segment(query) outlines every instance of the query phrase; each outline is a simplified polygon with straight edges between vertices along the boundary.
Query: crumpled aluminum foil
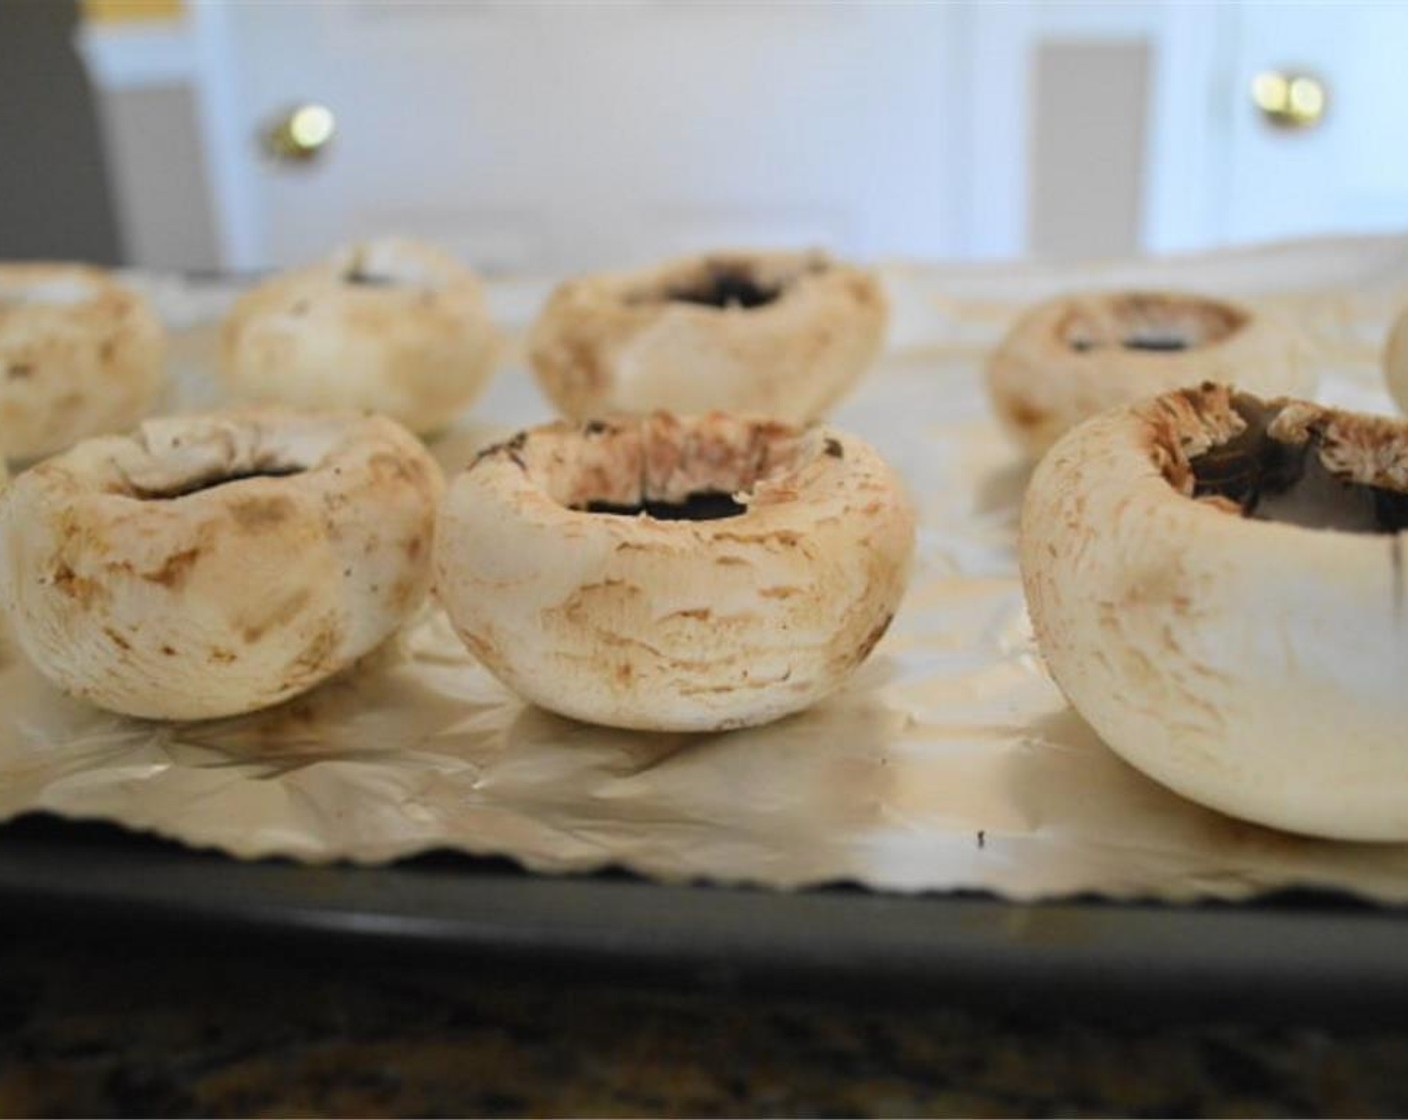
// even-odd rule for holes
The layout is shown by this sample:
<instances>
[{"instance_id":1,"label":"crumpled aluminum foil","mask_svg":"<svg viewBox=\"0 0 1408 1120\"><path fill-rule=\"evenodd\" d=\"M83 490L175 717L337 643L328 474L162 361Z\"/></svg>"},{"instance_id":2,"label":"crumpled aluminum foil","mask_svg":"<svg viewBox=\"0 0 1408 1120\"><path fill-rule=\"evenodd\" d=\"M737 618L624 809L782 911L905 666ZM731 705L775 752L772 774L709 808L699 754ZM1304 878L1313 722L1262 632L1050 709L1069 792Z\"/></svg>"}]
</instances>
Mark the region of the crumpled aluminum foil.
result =
<instances>
[{"instance_id":1,"label":"crumpled aluminum foil","mask_svg":"<svg viewBox=\"0 0 1408 1120\"><path fill-rule=\"evenodd\" d=\"M981 385L982 357L1025 303L1069 288L1155 285L1248 295L1291 314L1321 354L1324 401L1390 411L1377 361L1391 315L1408 303L1408 240L1358 239L1083 269L893 265L884 270L895 310L889 353L834 419L882 448L907 481L921 514L919 560L910 593L889 634L845 691L811 711L764 728L700 736L629 733L580 725L522 704L477 666L434 608L352 671L304 697L259 715L198 724L158 724L109 715L51 689L0 630L0 821L31 811L105 820L235 856L380 863L437 847L506 856L538 871L561 872L620 866L658 879L742 882L784 889L840 880L893 891L980 889L1019 900L1088 892L1113 898L1236 899L1288 885L1333 886L1385 901L1408 902L1408 846L1334 843L1293 837L1226 818L1168 792L1115 758L1065 702L1042 670L1016 576L1015 525L1026 469L991 420ZM140 275L175 330L176 408L208 407L220 398L211 374L216 321L232 292ZM520 361L505 369L469 419L434 448L449 470L462 465L482 442L551 415ZM499 321L521 331L549 286L528 281L491 287Z\"/></svg>"}]
</instances>

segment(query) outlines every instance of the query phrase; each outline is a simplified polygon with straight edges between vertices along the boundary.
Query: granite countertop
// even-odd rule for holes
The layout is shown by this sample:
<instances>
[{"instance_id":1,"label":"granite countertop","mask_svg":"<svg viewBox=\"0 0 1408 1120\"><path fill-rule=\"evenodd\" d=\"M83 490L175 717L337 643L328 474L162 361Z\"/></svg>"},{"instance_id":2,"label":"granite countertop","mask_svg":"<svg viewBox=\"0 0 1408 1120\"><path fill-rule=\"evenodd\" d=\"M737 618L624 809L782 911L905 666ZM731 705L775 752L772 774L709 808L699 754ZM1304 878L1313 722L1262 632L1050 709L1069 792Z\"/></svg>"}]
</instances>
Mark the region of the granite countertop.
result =
<instances>
[{"instance_id":1,"label":"granite countertop","mask_svg":"<svg viewBox=\"0 0 1408 1120\"><path fill-rule=\"evenodd\" d=\"M980 1008L870 1006L712 991L668 992L420 962L384 964L374 957L280 959L269 945L146 944L92 932L62 941L8 922L0 946L0 1115L994 1115L1361 1115L1401 1113L1408 1108L1408 1030L1334 1033L1319 1028L1205 1024L1159 1025L1152 1007L1146 1021L1101 1021L1096 1008L1078 1008L1081 1018Z\"/></svg>"}]
</instances>

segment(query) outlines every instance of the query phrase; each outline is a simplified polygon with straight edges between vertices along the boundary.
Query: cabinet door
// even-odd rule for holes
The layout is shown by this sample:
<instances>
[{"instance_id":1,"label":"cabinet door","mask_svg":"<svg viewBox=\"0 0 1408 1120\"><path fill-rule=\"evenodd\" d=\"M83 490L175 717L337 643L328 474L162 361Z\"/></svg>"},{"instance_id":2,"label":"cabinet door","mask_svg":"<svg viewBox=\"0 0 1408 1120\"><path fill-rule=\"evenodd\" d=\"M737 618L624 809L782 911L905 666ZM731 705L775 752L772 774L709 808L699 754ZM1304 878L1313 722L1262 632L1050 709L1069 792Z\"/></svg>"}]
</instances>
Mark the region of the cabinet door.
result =
<instances>
[{"instance_id":1,"label":"cabinet door","mask_svg":"<svg viewBox=\"0 0 1408 1120\"><path fill-rule=\"evenodd\" d=\"M1240 24L1232 101L1224 237L1236 241L1271 239L1315 233L1365 232L1408 227L1408 76L1404 66L1408 45L1408 6L1397 4L1339 3L1335 4L1242 5L1237 8ZM1252 84L1257 74L1298 72L1316 76L1328 96L1321 118L1304 128L1284 128L1270 124L1252 101Z\"/></svg>"},{"instance_id":2,"label":"cabinet door","mask_svg":"<svg viewBox=\"0 0 1408 1120\"><path fill-rule=\"evenodd\" d=\"M1226 5L1180 3L1155 0L1008 0L971 6L971 177L968 183L965 256L986 257L1128 255L1140 249L1164 252L1197 248L1209 243L1221 202L1216 87L1228 61L1224 45L1234 18Z\"/></svg>"},{"instance_id":3,"label":"cabinet door","mask_svg":"<svg viewBox=\"0 0 1408 1120\"><path fill-rule=\"evenodd\" d=\"M780 243L825 245L850 255L948 255L954 246L957 13L947 5L720 5L302 4L270 5L198 0L193 10L201 56L199 73L227 265L246 268L279 266L309 258L348 238L391 230L438 239L485 270L537 271L599 267L709 246ZM256 139L288 106L307 101L325 104L336 116L337 134L319 157L301 166L268 157Z\"/></svg>"}]
</instances>

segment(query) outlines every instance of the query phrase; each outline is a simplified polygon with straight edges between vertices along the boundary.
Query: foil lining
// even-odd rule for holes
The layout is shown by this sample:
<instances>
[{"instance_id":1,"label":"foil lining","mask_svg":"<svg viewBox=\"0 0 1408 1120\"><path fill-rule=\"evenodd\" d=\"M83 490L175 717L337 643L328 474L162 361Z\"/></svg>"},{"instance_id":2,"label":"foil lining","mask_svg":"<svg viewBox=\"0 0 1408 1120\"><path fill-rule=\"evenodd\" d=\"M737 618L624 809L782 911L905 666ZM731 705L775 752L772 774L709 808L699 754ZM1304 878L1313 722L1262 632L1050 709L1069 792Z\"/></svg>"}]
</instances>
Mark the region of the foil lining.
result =
<instances>
[{"instance_id":1,"label":"foil lining","mask_svg":"<svg viewBox=\"0 0 1408 1120\"><path fill-rule=\"evenodd\" d=\"M1317 348L1324 401L1389 412L1378 360L1391 317L1408 302L1408 240L1360 239L1083 268L887 266L894 316L889 353L834 418L871 441L900 469L921 513L919 559L911 590L889 634L844 692L810 711L761 729L697 736L630 733L581 725L522 704L478 667L431 607L394 639L339 679L277 709L238 719L170 725L113 716L61 695L38 676L0 627L0 821L35 811L108 821L236 856L377 864L436 848L505 856L541 873L621 867L664 881L702 880L790 888L837 881L902 892L976 889L1019 900L1089 893L1113 898L1240 899L1284 886L1331 886L1383 901L1408 902L1408 845L1365 845L1306 840L1235 821L1186 801L1138 774L1105 748L1045 676L1026 618L1015 562L1016 515L1027 470L989 416L980 373L985 354L1025 303L1066 289L1156 285L1239 294L1289 313ZM220 400L212 373L217 323L232 290L140 275L174 331L175 409L207 408ZM551 415L520 360L505 368L467 420L434 444L437 456L453 471L487 440ZM501 323L521 332L549 287L544 281L495 284L490 296Z\"/></svg>"}]
</instances>

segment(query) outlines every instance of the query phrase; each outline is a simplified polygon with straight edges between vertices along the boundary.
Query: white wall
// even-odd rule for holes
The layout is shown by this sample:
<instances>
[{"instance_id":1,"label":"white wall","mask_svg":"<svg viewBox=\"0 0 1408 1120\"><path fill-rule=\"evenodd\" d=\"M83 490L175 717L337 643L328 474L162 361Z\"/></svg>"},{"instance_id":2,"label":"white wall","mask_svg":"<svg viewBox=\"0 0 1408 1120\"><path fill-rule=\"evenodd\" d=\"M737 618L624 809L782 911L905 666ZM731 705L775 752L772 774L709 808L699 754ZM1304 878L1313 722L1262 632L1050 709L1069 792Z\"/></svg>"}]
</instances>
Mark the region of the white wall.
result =
<instances>
[{"instance_id":1,"label":"white wall","mask_svg":"<svg viewBox=\"0 0 1408 1120\"><path fill-rule=\"evenodd\" d=\"M213 256L226 267L274 266L390 225L442 240L478 264L519 272L591 268L729 241L813 241L862 256L1069 258L1187 250L1249 239L1408 227L1408 148L1400 142L1408 101L1384 44L1401 41L1406 8L1389 5L1188 4L1170 0L1106 3L1023 0L924 5L457 5L243 4L235 0L189 0L190 26L88 33L83 46L100 89L127 236L135 264L206 266ZM255 132L289 99L328 99L343 123L337 146L322 164L299 172L254 157ZM1323 71L1334 99L1323 126L1297 134L1271 129L1250 104L1247 86L1256 70L1294 63Z\"/></svg>"}]
</instances>

